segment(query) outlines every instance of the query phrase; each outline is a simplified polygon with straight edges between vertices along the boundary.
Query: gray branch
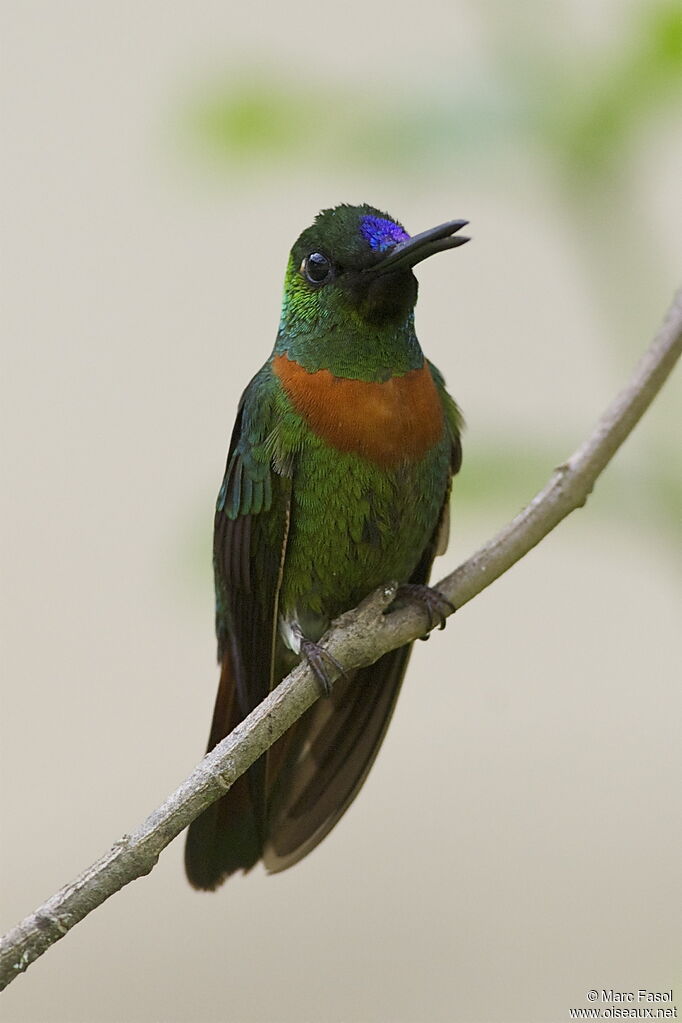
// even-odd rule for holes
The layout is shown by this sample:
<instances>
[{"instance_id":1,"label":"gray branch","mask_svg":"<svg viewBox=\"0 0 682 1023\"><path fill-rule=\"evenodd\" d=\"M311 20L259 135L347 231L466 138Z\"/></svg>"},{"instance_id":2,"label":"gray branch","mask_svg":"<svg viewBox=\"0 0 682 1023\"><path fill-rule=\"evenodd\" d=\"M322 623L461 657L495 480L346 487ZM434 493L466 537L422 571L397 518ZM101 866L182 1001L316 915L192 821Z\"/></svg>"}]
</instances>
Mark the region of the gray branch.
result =
<instances>
[{"instance_id":1,"label":"gray branch","mask_svg":"<svg viewBox=\"0 0 682 1023\"><path fill-rule=\"evenodd\" d=\"M173 793L133 834L121 837L106 854L7 933L0 944L0 990L8 984L89 913L125 885L153 870L161 851L216 799L320 697L319 687L310 669L302 663L228 736L211 751ZM515 519L436 587L458 608L469 601L519 560L572 511L584 505L599 475L645 412L675 365L682 349L682 288L677 294L660 331L638 365L628 385L611 404L585 443L563 464L556 469L547 485ZM416 604L384 615L395 594L395 586L389 583L335 622L322 643L348 670L372 663L385 653L424 634L424 611Z\"/></svg>"}]
</instances>

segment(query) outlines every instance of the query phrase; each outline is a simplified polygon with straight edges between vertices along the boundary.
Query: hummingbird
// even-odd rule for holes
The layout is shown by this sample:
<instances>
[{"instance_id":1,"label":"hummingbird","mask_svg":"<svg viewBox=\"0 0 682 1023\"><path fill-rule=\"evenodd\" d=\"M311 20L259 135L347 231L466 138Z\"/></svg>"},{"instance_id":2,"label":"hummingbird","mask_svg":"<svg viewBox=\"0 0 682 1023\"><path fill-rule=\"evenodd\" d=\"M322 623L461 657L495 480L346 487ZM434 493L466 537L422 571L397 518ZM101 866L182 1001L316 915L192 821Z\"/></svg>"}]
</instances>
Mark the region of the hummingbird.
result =
<instances>
[{"instance_id":1,"label":"hummingbird","mask_svg":"<svg viewBox=\"0 0 682 1023\"><path fill-rule=\"evenodd\" d=\"M302 656L309 662L326 693L220 798L189 826L185 860L189 882L198 889L213 890L235 871L248 872L261 858L269 873L284 870L301 860L330 832L359 792L378 753L394 710L412 645L389 652L372 665L343 673L332 688L329 683L329 656L318 643L331 621L389 580L398 582L397 600L414 597L424 606L431 628L453 606L427 584L433 560L447 545L451 480L462 464L461 415L437 368L426 359L415 334L414 313L418 287L413 268L425 258L469 241L458 233L468 222L456 219L411 237L399 221L371 206L344 204L321 211L292 247L286 270L280 324L272 354L245 390L240 400L215 513L213 554L220 681L208 743L208 751L238 725L289 672Z\"/></svg>"}]
</instances>

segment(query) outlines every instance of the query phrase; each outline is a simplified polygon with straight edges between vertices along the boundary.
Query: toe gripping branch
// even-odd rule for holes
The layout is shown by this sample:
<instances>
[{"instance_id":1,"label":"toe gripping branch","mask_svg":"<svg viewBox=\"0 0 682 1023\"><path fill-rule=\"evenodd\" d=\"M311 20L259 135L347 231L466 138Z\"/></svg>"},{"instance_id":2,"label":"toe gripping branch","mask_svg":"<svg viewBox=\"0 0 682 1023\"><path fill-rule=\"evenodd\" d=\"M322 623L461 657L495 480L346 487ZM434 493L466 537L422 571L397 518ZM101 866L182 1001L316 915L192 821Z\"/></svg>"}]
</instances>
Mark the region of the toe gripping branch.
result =
<instances>
[{"instance_id":1,"label":"toe gripping branch","mask_svg":"<svg viewBox=\"0 0 682 1023\"><path fill-rule=\"evenodd\" d=\"M438 590L427 585L407 583L399 585L395 601L405 598L419 603L424 610L427 616L429 632L437 625L441 630L445 628L447 617L456 611L456 607ZM429 633L419 638L425 640L429 639Z\"/></svg>"},{"instance_id":2,"label":"toe gripping branch","mask_svg":"<svg viewBox=\"0 0 682 1023\"><path fill-rule=\"evenodd\" d=\"M333 682L328 673L327 665L331 665L342 675L347 676L346 670L333 655L319 644L302 636L301 641L301 653L312 670L322 689L324 695L329 696L332 690Z\"/></svg>"},{"instance_id":3,"label":"toe gripping branch","mask_svg":"<svg viewBox=\"0 0 682 1023\"><path fill-rule=\"evenodd\" d=\"M384 613L389 611L404 600L417 602L426 613L429 631L420 639L427 640L432 629L437 625L441 630L445 628L447 617L456 611L455 606L439 591L427 585L410 583L398 585L394 600ZM332 690L334 680L330 677L329 666L342 675L347 677L348 673L342 664L326 649L319 644L307 638L298 630L301 654L312 670L325 696L329 696Z\"/></svg>"}]
</instances>

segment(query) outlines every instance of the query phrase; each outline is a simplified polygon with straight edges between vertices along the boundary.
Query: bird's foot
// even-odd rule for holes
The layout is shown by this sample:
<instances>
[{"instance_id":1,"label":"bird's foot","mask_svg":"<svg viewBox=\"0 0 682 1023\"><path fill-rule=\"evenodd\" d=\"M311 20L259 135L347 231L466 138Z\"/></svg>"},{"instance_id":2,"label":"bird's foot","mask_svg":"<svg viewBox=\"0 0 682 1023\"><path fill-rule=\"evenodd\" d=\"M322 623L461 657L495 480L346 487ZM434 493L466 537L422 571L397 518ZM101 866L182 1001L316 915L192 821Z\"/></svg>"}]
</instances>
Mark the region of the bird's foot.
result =
<instances>
[{"instance_id":1,"label":"bird's foot","mask_svg":"<svg viewBox=\"0 0 682 1023\"><path fill-rule=\"evenodd\" d=\"M301 636L300 641L300 652L310 667L321 686L325 696L330 696L334 680L330 678L327 666L330 665L342 675L347 675L346 670L330 652L316 642Z\"/></svg>"},{"instance_id":2,"label":"bird's foot","mask_svg":"<svg viewBox=\"0 0 682 1023\"><path fill-rule=\"evenodd\" d=\"M407 598L418 602L424 609L428 617L428 629L433 629L437 623L440 630L444 629L448 615L456 611L455 606L441 593L436 589L427 585L407 583L399 585L395 600ZM420 638L428 640L428 634Z\"/></svg>"}]
</instances>

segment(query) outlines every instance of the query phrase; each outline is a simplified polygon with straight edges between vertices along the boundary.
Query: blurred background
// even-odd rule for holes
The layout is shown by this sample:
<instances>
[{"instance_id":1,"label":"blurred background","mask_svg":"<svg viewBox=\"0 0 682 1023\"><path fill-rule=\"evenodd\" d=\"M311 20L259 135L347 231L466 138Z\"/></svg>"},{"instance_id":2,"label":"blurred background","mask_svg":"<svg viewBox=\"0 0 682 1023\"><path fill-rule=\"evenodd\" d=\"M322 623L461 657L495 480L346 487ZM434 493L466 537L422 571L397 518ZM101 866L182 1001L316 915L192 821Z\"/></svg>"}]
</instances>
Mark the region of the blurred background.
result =
<instances>
[{"instance_id":1,"label":"blurred background","mask_svg":"<svg viewBox=\"0 0 682 1023\"><path fill-rule=\"evenodd\" d=\"M144 818L192 768L204 749L216 684L210 552L212 513L239 394L272 348L288 247L319 209L342 201L374 203L417 232L449 218L468 217L473 244L419 267L418 334L468 418L463 472L456 482L451 549L435 568L441 577L515 514L582 439L628 375L662 318L682 269L682 8L653 0L587 0L388 3L299 4L27 2L2 7L3 68L2 679L2 930L11 926ZM293 871L269 878L259 869L207 897L189 889L181 869L182 841L173 842L152 874L107 902L13 984L2 997L7 1021L170 1021L565 1021L591 988L682 990L682 844L679 656L680 378L671 381L581 511L414 654L395 720L363 793L331 836Z\"/></svg>"}]
</instances>

